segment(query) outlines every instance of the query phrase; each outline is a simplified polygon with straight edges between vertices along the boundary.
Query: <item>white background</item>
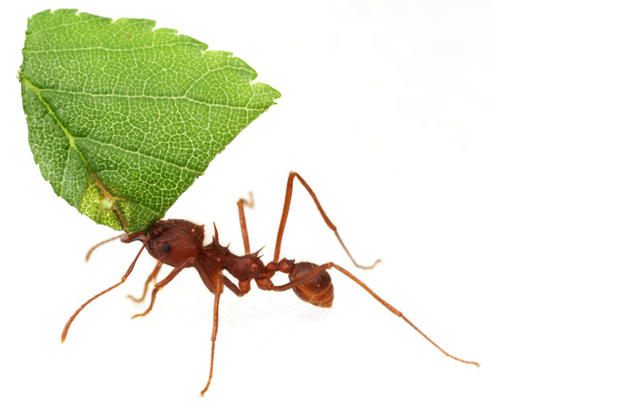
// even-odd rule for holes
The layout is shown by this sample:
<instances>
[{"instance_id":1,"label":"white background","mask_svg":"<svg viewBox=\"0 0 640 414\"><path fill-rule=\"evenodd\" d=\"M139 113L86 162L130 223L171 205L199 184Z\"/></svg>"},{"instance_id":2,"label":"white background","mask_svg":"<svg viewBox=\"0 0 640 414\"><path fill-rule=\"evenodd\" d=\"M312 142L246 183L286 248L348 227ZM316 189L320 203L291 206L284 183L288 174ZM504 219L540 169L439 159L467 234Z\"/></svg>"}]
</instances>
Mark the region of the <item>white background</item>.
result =
<instances>
[{"instance_id":1,"label":"white background","mask_svg":"<svg viewBox=\"0 0 640 414\"><path fill-rule=\"evenodd\" d=\"M356 257L365 262L381 257L384 262L376 270L354 272L452 353L483 363L480 369L450 361L346 278L333 272L337 298L329 311L300 302L292 293L252 292L240 300L229 292L223 294L213 384L205 399L198 396L207 376L213 298L193 271L186 271L159 294L155 309L146 319L128 319L142 309L123 298L128 293L138 294L154 262L146 256L126 284L90 305L76 320L64 345L58 339L67 317L87 298L120 279L137 249L117 242L100 249L88 265L82 260L86 247L115 233L88 220L58 197L41 177L30 152L17 77L27 17L41 10L69 6L69 2L15 2L3 12L1 73L3 136L0 162L2 186L2 284L0 291L0 411L9 413L54 412L80 413L149 412L227 413L426 412L638 412L638 349L640 213L638 8L631 2L541 2L528 6L492 3L491 25L487 1L190 2L171 3L83 2L82 11L112 17L146 17L207 43L211 49L232 51L257 70L260 80L280 90L282 98L237 138L170 210L168 216L208 224L215 220L224 240L242 251L234 201L253 189L257 207L247 213L253 246L271 255L288 171L298 170L312 185ZM353 269L305 195L297 188L282 253L288 257L319 262L331 260Z\"/></svg>"}]
</instances>

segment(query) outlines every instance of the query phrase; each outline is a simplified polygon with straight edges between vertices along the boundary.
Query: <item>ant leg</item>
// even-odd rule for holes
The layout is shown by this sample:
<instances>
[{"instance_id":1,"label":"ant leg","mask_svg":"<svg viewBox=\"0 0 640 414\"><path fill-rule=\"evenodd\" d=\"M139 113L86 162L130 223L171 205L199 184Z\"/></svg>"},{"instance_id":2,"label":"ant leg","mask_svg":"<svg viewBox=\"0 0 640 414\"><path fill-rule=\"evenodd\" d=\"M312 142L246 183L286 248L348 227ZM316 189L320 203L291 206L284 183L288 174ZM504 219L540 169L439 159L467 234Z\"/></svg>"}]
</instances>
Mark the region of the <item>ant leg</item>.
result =
<instances>
[{"instance_id":1,"label":"ant leg","mask_svg":"<svg viewBox=\"0 0 640 414\"><path fill-rule=\"evenodd\" d=\"M91 298L78 308L74 313L69 319L65 325L61 337L61 342L64 343L70 327L72 323L78 314L90 303L94 300L106 293L119 286L124 283L133 270L134 266L142 252L147 245L147 242L144 242L141 248L130 265L128 269L122 277L121 281L106 289Z\"/></svg>"},{"instance_id":2,"label":"ant leg","mask_svg":"<svg viewBox=\"0 0 640 414\"><path fill-rule=\"evenodd\" d=\"M245 215L244 208L245 205L250 208L253 208L254 204L253 193L249 191L249 200L241 198L237 201L237 205L238 211L241 230L244 244L245 254L251 253L247 228Z\"/></svg>"},{"instance_id":3,"label":"ant leg","mask_svg":"<svg viewBox=\"0 0 640 414\"><path fill-rule=\"evenodd\" d=\"M214 356L215 347L215 343L217 335L218 327L218 313L220 296L223 290L222 283L223 279L219 276L216 280L216 291L214 303L213 325L211 339L212 344L211 347L211 354L210 361L209 374L207 382L205 387L200 393L201 396L204 396L210 385L212 377Z\"/></svg>"},{"instance_id":4,"label":"ant leg","mask_svg":"<svg viewBox=\"0 0 640 414\"><path fill-rule=\"evenodd\" d=\"M334 266L333 263L326 263L320 266L316 266L310 273L299 279L294 280L278 286L271 284L266 283L266 290L283 291L290 289L302 284L306 283L318 275ZM294 270L291 267L291 271L286 271L283 273L290 273Z\"/></svg>"},{"instance_id":5,"label":"ant leg","mask_svg":"<svg viewBox=\"0 0 640 414\"><path fill-rule=\"evenodd\" d=\"M250 281L240 281L237 287L234 282L225 276L222 276L222 280L225 286L229 288L233 293L240 297L244 295L250 291Z\"/></svg>"},{"instance_id":6,"label":"ant leg","mask_svg":"<svg viewBox=\"0 0 640 414\"><path fill-rule=\"evenodd\" d=\"M390 311L403 320L446 356L463 363L474 365L478 367L481 365L478 362L465 360L452 355L447 352L431 339L407 318L403 314L380 297L363 282L345 269L340 266L330 262L331 266L351 279L366 291Z\"/></svg>"},{"instance_id":7,"label":"ant leg","mask_svg":"<svg viewBox=\"0 0 640 414\"><path fill-rule=\"evenodd\" d=\"M153 290L152 290L150 303L147 309L143 312L132 316L132 319L145 316L151 311L155 302L156 296L158 291L174 279L182 270L191 265L195 262L195 258L188 258L184 263L179 266L175 268L162 280L155 285Z\"/></svg>"},{"instance_id":8,"label":"ant leg","mask_svg":"<svg viewBox=\"0 0 640 414\"><path fill-rule=\"evenodd\" d=\"M398 310L392 306L373 291L366 284L342 267L332 262L329 262L317 267L303 278L290 282L280 286L273 286L273 290L282 291L296 286L306 282L317 276L319 274L331 268L334 268L348 277L360 286L391 312L402 319L445 355L459 362L480 366L478 362L465 360L452 355L447 352L424 333Z\"/></svg>"},{"instance_id":9,"label":"ant leg","mask_svg":"<svg viewBox=\"0 0 640 414\"><path fill-rule=\"evenodd\" d=\"M162 266L162 262L158 261L155 267L145 282L143 292L141 298L136 298L131 295L127 295L127 297L134 302L138 303L143 302L146 297L149 286L151 282L155 282L157 276Z\"/></svg>"},{"instance_id":10,"label":"ant leg","mask_svg":"<svg viewBox=\"0 0 640 414\"><path fill-rule=\"evenodd\" d=\"M89 261L92 254L97 248L107 243L115 240L121 238L121 237L126 235L126 233L124 233L107 239L100 242L91 247L87 252L85 256L85 262Z\"/></svg>"},{"instance_id":11,"label":"ant leg","mask_svg":"<svg viewBox=\"0 0 640 414\"><path fill-rule=\"evenodd\" d=\"M307 191L310 196L313 200L319 212L327 225L334 233L340 244L354 265L361 269L372 269L382 260L378 259L372 264L367 266L358 264L353 257L342 240L335 225L333 224L324 211L315 193L302 177L297 172L290 172L288 177L284 203L281 219L277 235L276 243L273 262L278 261L279 257L282 239L290 207L291 202L294 178L298 178L299 182Z\"/></svg>"}]
</instances>

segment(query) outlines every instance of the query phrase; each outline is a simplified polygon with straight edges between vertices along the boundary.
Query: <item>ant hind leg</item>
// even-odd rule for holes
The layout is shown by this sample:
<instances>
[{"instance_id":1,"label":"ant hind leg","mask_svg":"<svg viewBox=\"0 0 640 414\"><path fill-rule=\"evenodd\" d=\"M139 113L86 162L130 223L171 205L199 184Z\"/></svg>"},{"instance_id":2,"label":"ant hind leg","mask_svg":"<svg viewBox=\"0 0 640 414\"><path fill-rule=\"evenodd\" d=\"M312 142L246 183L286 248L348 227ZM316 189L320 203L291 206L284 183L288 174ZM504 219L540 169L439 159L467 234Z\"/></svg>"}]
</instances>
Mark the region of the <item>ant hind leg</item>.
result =
<instances>
[{"instance_id":1,"label":"ant hind leg","mask_svg":"<svg viewBox=\"0 0 640 414\"><path fill-rule=\"evenodd\" d=\"M478 362L461 359L447 352L430 338L398 310L378 295L362 281L344 268L332 262L328 262L317 267L302 278L284 284L279 286L272 286L270 290L283 291L305 283L311 280L323 272L333 268L341 272L361 287L388 310L405 321L410 326L435 347L448 357L462 363L480 366Z\"/></svg>"},{"instance_id":2,"label":"ant hind leg","mask_svg":"<svg viewBox=\"0 0 640 414\"><path fill-rule=\"evenodd\" d=\"M380 303L391 312L402 319L423 337L445 355L450 358L462 363L474 365L478 367L481 365L478 362L461 359L451 354L446 351L429 337L398 310L392 306L378 295L362 281L345 269L340 266L330 262L326 264L326 265L339 271L348 277L365 290Z\"/></svg>"},{"instance_id":3,"label":"ant hind leg","mask_svg":"<svg viewBox=\"0 0 640 414\"><path fill-rule=\"evenodd\" d=\"M362 265L355 261L353 257L341 238L336 227L329 218L322 207L315 193L303 178L297 172L290 172L288 177L284 203L281 219L277 235L273 261L277 262L279 258L280 250L284 231L291 203L294 179L297 178L300 183L305 189L314 202L319 212L326 224L334 233L340 244L347 255L355 266L361 269L367 270L372 269L382 260L376 259L374 263L370 265Z\"/></svg>"}]
</instances>

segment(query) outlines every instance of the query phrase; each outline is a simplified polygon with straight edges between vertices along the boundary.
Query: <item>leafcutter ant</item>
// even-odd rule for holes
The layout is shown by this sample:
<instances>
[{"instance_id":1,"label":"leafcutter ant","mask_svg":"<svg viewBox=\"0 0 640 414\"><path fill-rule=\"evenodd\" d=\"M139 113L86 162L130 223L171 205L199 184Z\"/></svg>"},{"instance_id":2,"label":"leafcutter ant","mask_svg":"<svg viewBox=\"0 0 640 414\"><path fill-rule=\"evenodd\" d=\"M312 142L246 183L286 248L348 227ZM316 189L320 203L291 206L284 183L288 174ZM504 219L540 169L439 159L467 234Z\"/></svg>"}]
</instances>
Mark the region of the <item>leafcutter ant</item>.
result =
<instances>
[{"instance_id":1,"label":"leafcutter ant","mask_svg":"<svg viewBox=\"0 0 640 414\"><path fill-rule=\"evenodd\" d=\"M384 300L350 272L331 261L320 265L308 262L297 262L285 258L280 260L280 248L289 212L294 181L296 177L309 194L326 224L333 232L354 265L361 269L372 269L380 260L369 266L364 266L357 263L343 242L335 226L327 216L313 190L299 174L291 172L288 178L282 214L277 234L273 259L265 265L257 252L251 253L245 215L245 206L252 207L252 200L240 199L237 204L245 254L241 256L236 255L220 244L216 227L211 243L204 245L204 227L185 220L159 220L152 224L146 231L114 237L96 245L87 254L87 260L94 248L119 237L124 244L141 240L142 246L120 281L89 299L70 317L63 330L61 339L63 343L72 323L81 310L94 300L124 283L131 273L137 260L145 248L157 261L157 265L147 279L141 299L130 297L139 302L144 300L150 284L154 283L149 306L144 312L134 315L133 318L145 316L152 310L158 292L169 283L185 268L194 267L198 272L204 284L214 295L213 319L211 355L208 380L200 395L205 394L211 383L215 345L218 328L218 313L220 296L224 286L240 297L249 292L252 279L260 290L285 291L291 289L302 300L321 307L330 307L334 296L332 280L327 270L336 269L360 286L391 312L402 319L446 356L463 363L479 366L477 362L464 360L448 353L425 334L399 311ZM289 282L276 286L271 280L277 271L288 275ZM154 282L163 264L174 268L162 281ZM227 276L225 272L237 280L237 284Z\"/></svg>"}]
</instances>

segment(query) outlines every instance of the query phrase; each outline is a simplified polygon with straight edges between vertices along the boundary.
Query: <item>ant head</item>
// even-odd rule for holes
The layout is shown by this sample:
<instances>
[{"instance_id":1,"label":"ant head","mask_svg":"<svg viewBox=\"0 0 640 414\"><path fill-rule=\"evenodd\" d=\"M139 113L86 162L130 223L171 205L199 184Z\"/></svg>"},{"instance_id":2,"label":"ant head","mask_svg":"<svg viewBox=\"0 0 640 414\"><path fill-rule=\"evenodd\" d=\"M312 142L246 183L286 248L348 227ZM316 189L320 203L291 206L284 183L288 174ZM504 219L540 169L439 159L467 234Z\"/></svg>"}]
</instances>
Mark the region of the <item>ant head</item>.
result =
<instances>
[{"instance_id":1,"label":"ant head","mask_svg":"<svg viewBox=\"0 0 640 414\"><path fill-rule=\"evenodd\" d=\"M204 240L204 231L203 226L197 225L191 222L184 220L159 220L152 224L149 228L146 233L137 233L126 236L121 241L128 242L135 240L139 240L147 243L147 249L151 255L159 261L174 267L180 266L188 259L192 257L196 257L200 251Z\"/></svg>"}]
</instances>

